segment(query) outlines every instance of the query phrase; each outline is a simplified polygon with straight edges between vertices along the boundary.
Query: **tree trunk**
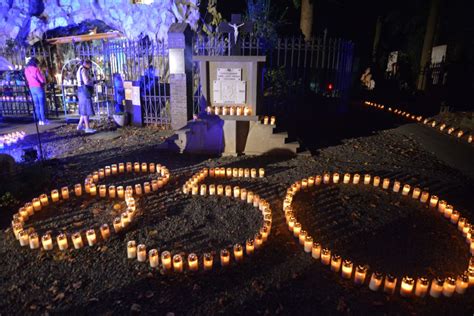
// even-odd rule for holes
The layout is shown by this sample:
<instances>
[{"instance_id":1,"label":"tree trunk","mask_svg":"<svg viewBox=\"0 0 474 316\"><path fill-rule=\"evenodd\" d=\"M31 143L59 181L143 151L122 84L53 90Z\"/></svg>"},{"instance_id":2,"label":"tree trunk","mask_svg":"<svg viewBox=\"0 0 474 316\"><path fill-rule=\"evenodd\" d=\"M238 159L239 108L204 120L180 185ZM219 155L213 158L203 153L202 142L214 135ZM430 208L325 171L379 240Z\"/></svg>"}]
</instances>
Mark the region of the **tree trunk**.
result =
<instances>
[{"instance_id":1,"label":"tree trunk","mask_svg":"<svg viewBox=\"0 0 474 316\"><path fill-rule=\"evenodd\" d=\"M313 11L314 9L313 4L314 0L301 0L301 7L300 28L305 38L305 42L310 40L312 36L313 18Z\"/></svg>"},{"instance_id":2,"label":"tree trunk","mask_svg":"<svg viewBox=\"0 0 474 316\"><path fill-rule=\"evenodd\" d=\"M375 32L374 37L373 47L372 56L372 61L375 65L377 58L377 53L381 35L382 23L382 17L380 16L378 16L376 24Z\"/></svg>"},{"instance_id":3,"label":"tree trunk","mask_svg":"<svg viewBox=\"0 0 474 316\"><path fill-rule=\"evenodd\" d=\"M431 0L430 12L427 20L426 29L424 38L422 51L420 59L420 66L418 79L417 84L417 90L425 90L426 84L426 78L425 69L431 59L431 54L435 33L439 12L440 0Z\"/></svg>"}]
</instances>

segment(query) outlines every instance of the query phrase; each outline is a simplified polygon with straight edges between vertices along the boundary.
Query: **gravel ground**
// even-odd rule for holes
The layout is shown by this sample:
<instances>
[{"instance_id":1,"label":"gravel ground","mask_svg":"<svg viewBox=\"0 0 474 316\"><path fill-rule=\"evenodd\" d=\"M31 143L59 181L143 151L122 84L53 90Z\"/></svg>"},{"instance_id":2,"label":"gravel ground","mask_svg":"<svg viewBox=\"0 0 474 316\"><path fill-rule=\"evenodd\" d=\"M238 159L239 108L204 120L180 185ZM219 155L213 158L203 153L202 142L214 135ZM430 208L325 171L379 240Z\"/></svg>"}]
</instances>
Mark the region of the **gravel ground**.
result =
<instances>
[{"instance_id":1,"label":"gravel ground","mask_svg":"<svg viewBox=\"0 0 474 316\"><path fill-rule=\"evenodd\" d=\"M169 167L173 177L164 191L140 199L142 214L127 232L112 238L109 242L77 251L34 251L20 247L8 227L13 208L2 207L0 246L0 314L88 313L101 314L119 313L230 314L336 314L388 314L472 314L474 310L473 292L447 299L408 299L371 292L367 287L360 288L335 275L304 252L287 230L280 206L286 189L294 180L328 171L369 173L398 179L425 188L449 201L472 221L473 180L445 165L430 153L423 151L415 139L390 130L380 131L369 136L344 140L338 145L318 150L314 155L291 158L269 156L225 158L179 155L157 150L156 146L167 136L166 132L150 128L120 130L113 136L97 139L77 134L71 125L51 131L45 146L51 158L41 169L39 165L24 166L22 172L5 185L14 196L8 205L13 206L43 192L79 182L90 172L111 163L126 161L146 161L160 163ZM469 253L468 247L454 227L437 214L406 198L371 188L360 186L330 185L296 195L295 202L297 216L310 233L345 257L395 275L457 275L466 269ZM274 211L274 225L267 246L241 264L206 272L171 275L151 269L145 264L126 259L125 242L132 239L158 249L200 253L242 242L255 233L262 220L255 209L239 202L222 198L190 198L180 194L181 185L197 170L205 166L265 167L267 175L265 179L235 180L230 181L252 190L269 201ZM52 208L30 221L39 229L68 229L95 225L114 216L111 205L99 200L70 201L59 208ZM115 179L119 183L143 182L147 175L136 180L124 177ZM110 130L104 126L103 133Z\"/></svg>"}]
</instances>

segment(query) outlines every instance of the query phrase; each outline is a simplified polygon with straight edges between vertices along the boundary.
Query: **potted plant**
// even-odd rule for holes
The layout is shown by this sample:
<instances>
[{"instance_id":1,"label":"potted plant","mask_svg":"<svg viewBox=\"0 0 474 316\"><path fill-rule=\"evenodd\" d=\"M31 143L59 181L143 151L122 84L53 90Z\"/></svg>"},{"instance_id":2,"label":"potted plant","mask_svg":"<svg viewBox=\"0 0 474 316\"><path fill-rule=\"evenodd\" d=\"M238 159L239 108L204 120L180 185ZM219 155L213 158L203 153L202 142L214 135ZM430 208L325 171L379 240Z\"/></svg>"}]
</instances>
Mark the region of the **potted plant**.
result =
<instances>
[{"instance_id":1,"label":"potted plant","mask_svg":"<svg viewBox=\"0 0 474 316\"><path fill-rule=\"evenodd\" d=\"M118 126L123 127L128 124L128 121L129 117L127 112L118 112L114 114L113 113L113 118L115 122Z\"/></svg>"}]
</instances>

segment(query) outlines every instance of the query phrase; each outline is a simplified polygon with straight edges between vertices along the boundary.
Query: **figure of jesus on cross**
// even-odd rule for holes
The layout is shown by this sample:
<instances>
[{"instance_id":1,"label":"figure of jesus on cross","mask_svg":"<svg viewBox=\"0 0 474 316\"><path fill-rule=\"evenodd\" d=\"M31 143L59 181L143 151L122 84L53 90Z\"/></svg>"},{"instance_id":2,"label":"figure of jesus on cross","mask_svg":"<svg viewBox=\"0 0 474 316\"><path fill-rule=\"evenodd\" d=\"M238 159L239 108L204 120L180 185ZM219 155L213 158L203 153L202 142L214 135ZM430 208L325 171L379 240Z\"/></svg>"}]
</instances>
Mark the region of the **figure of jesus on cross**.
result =
<instances>
[{"instance_id":1,"label":"figure of jesus on cross","mask_svg":"<svg viewBox=\"0 0 474 316\"><path fill-rule=\"evenodd\" d=\"M248 33L253 31L253 23L249 22L243 23L242 18L240 14L231 14L231 23L223 22L219 23L219 32L224 33L230 33L230 38L231 48L231 55L241 55L241 38L239 38L239 31Z\"/></svg>"}]
</instances>

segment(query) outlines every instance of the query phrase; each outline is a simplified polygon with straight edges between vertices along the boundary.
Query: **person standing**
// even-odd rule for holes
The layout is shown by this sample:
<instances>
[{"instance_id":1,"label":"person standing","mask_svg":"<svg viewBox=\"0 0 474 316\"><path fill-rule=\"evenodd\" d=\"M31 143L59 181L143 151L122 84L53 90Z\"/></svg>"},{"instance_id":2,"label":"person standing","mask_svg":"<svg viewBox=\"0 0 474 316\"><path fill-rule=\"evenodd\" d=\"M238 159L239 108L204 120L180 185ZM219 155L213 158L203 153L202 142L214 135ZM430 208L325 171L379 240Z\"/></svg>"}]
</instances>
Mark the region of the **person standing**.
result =
<instances>
[{"instance_id":1,"label":"person standing","mask_svg":"<svg viewBox=\"0 0 474 316\"><path fill-rule=\"evenodd\" d=\"M78 91L78 95L79 111L80 118L79 122L77 126L77 130L81 130L84 128L85 133L95 133L96 131L90 128L89 121L89 117L95 115L93 107L92 98L94 90L94 82L91 73L92 62L89 60L85 60L79 68L77 72Z\"/></svg>"},{"instance_id":2,"label":"person standing","mask_svg":"<svg viewBox=\"0 0 474 316\"><path fill-rule=\"evenodd\" d=\"M25 68L25 77L29 87L35 108L36 117L33 119L37 120L39 125L47 125L48 123L45 117L45 91L44 87L46 83L46 79L38 65L40 63L36 57L33 57L29 59Z\"/></svg>"}]
</instances>

